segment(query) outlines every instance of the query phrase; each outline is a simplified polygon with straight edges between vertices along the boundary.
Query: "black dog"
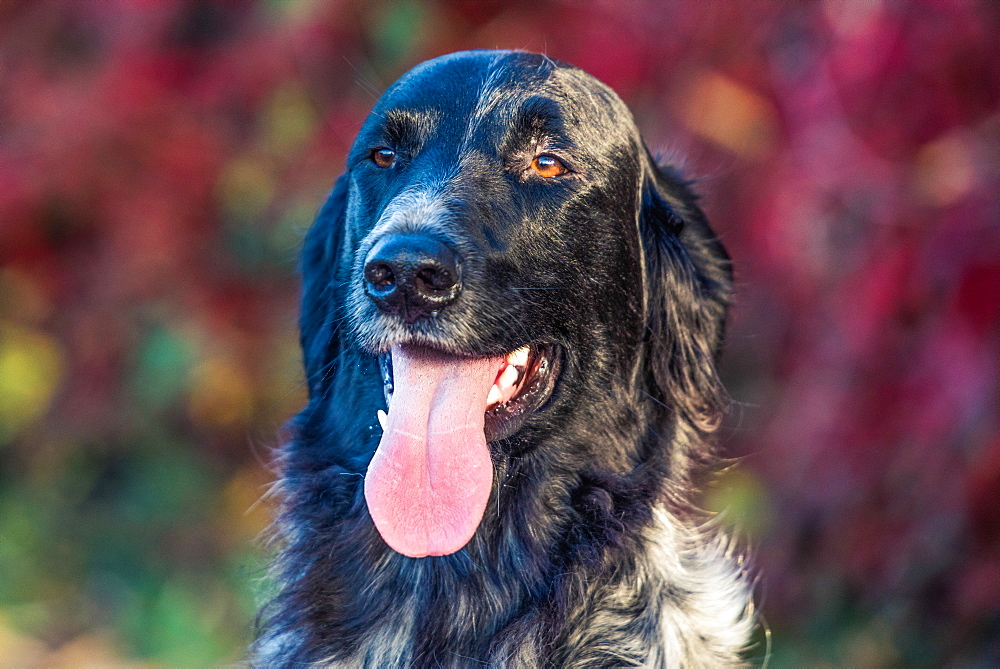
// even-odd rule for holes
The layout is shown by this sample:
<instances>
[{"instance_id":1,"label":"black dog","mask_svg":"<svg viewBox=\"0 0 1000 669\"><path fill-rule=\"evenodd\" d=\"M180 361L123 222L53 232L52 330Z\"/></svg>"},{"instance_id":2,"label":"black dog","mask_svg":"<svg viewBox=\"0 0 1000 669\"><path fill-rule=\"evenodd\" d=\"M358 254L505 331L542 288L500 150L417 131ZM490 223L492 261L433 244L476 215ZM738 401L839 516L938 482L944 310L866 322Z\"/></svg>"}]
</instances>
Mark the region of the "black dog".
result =
<instances>
[{"instance_id":1,"label":"black dog","mask_svg":"<svg viewBox=\"0 0 1000 669\"><path fill-rule=\"evenodd\" d=\"M264 609L253 661L267 665L316 663L355 667L539 667L720 666L739 663L753 624L749 585L724 539L707 529L687 501L695 471L715 460L709 437L727 403L715 369L731 287L729 261L683 180L653 162L624 104L610 89L578 69L532 53L477 51L444 56L414 68L382 96L357 137L342 175L304 242L301 332L310 403L293 423L294 436L279 458L284 509L277 523L282 547L276 566L282 590Z\"/></svg>"}]
</instances>

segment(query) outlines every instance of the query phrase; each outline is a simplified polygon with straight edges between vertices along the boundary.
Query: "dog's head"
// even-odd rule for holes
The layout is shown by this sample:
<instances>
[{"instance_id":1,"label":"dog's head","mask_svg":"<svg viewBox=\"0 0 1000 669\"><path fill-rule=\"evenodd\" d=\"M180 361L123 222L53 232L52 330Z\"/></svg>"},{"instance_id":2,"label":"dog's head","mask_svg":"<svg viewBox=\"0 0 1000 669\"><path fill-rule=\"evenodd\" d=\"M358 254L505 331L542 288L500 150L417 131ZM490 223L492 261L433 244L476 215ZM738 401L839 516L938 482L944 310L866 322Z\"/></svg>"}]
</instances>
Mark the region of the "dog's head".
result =
<instances>
[{"instance_id":1,"label":"dog's head","mask_svg":"<svg viewBox=\"0 0 1000 669\"><path fill-rule=\"evenodd\" d=\"M310 395L309 416L323 415L341 431L363 434L383 405L376 389L382 388L389 411L381 433L346 455L366 466L365 495L372 518L388 545L409 556L446 554L459 550L475 532L494 484L494 461L539 449L573 425L593 443L559 457L596 458L620 470L638 465L639 453L615 451L601 442L616 429L604 406L630 402L632 419L675 429L680 421L693 430L707 430L721 411L723 395L714 370L730 288L728 261L683 181L655 165L622 101L609 88L578 69L538 55L516 52L472 51L436 58L409 71L380 98L350 151L347 168L307 237L303 259L304 289L301 331Z\"/></svg>"}]
</instances>

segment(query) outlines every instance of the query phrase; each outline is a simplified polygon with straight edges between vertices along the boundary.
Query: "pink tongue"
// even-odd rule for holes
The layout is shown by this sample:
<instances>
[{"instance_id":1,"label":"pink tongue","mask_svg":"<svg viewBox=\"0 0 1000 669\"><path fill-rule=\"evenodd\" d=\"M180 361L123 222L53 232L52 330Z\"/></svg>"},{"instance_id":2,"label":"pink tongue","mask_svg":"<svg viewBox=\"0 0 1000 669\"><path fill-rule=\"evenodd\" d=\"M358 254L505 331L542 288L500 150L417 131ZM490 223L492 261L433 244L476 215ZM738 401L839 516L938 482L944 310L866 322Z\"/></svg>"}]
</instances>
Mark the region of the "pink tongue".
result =
<instances>
[{"instance_id":1,"label":"pink tongue","mask_svg":"<svg viewBox=\"0 0 1000 669\"><path fill-rule=\"evenodd\" d=\"M365 495L370 515L382 537L391 548L410 557L451 554L461 549L471 538L480 523L491 491L493 476L492 462L484 433L484 416L488 392L502 363L501 358L461 359L418 347L392 347L394 390L385 431L369 466L365 480Z\"/></svg>"}]
</instances>

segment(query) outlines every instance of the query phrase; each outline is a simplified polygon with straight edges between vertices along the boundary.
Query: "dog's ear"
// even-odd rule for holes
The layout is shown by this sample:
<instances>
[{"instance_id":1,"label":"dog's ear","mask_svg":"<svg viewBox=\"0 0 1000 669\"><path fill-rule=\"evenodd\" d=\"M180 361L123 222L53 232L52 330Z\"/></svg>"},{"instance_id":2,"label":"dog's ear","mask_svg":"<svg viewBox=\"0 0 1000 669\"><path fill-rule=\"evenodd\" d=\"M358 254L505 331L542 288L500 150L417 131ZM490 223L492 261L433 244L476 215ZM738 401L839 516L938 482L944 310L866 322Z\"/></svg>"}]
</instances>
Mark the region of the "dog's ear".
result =
<instances>
[{"instance_id":1,"label":"dog's ear","mask_svg":"<svg viewBox=\"0 0 1000 669\"><path fill-rule=\"evenodd\" d=\"M732 285L732 277L729 257L697 205L697 199L689 185L670 169L659 167L649 154L645 172L639 221L646 271L646 318L652 380L660 398L702 433L717 429L728 403L728 397L716 371L716 364L721 346Z\"/></svg>"},{"instance_id":2,"label":"dog's ear","mask_svg":"<svg viewBox=\"0 0 1000 669\"><path fill-rule=\"evenodd\" d=\"M337 354L339 343L338 330L343 319L342 306L335 296L343 294L343 246L348 185L347 174L339 178L305 237L301 259L302 291L300 319L300 338L310 399L318 395L330 374L329 369Z\"/></svg>"}]
</instances>

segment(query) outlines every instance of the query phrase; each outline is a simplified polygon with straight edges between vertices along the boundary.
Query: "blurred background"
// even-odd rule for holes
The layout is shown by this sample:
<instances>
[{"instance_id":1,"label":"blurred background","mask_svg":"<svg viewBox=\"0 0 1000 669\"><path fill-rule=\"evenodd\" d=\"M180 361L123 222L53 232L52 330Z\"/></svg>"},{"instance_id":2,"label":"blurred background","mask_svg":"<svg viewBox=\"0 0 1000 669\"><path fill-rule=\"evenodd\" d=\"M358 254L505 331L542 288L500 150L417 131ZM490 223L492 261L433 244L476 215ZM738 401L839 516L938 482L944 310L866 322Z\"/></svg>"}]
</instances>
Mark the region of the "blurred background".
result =
<instances>
[{"instance_id":1,"label":"blurred background","mask_svg":"<svg viewBox=\"0 0 1000 669\"><path fill-rule=\"evenodd\" d=\"M414 63L446 52L481 46L532 49L577 64L611 85L630 105L649 144L696 176L710 218L735 259L738 291L723 370L736 403L722 437L739 465L725 472L703 499L753 548L772 667L1000 667L1000 130L1000 2L829 0L808 3L514 0L190 2L7 2L0 3L0 666L154 665L205 666L238 661L248 641L266 551L254 540L268 523L268 456L286 420L305 402L296 336L296 255L303 233L343 165L345 151L379 92Z\"/></svg>"}]
</instances>

